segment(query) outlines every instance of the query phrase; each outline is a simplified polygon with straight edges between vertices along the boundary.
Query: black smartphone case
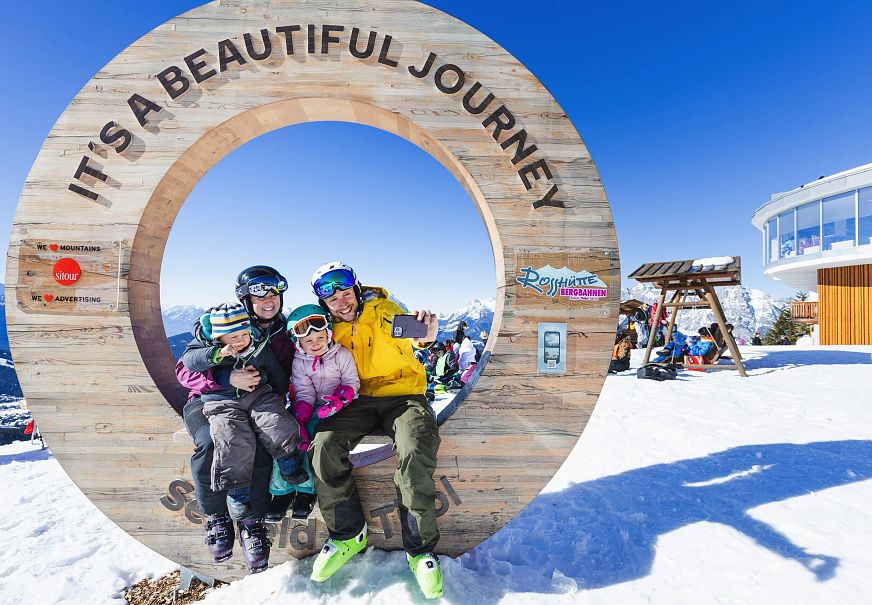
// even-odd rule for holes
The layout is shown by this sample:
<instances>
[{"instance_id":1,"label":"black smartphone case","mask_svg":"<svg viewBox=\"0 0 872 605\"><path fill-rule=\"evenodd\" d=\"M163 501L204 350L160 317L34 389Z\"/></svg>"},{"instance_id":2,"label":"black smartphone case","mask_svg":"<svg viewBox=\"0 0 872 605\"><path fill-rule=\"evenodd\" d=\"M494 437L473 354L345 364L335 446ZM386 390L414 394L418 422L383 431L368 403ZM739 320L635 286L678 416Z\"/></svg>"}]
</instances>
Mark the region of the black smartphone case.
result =
<instances>
[{"instance_id":1,"label":"black smartphone case","mask_svg":"<svg viewBox=\"0 0 872 605\"><path fill-rule=\"evenodd\" d=\"M391 334L393 338L415 338L419 339L427 336L427 328L426 324L419 320L413 315L395 315L392 319L392 325Z\"/></svg>"}]
</instances>

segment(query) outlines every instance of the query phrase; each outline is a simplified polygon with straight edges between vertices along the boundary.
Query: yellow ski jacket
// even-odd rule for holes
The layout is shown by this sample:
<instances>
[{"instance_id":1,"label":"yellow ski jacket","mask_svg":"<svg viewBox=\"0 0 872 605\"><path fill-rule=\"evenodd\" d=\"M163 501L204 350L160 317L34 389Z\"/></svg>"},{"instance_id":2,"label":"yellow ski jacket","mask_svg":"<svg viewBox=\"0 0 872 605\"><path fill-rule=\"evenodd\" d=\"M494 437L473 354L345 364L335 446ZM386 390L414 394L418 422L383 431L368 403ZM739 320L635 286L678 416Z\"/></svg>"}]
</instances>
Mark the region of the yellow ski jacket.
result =
<instances>
[{"instance_id":1,"label":"yellow ski jacket","mask_svg":"<svg viewBox=\"0 0 872 605\"><path fill-rule=\"evenodd\" d=\"M334 340L350 350L355 360L361 384L360 394L368 396L381 397L408 395L425 395L427 382L425 369L415 356L411 339L396 339L391 337L391 323L394 315L406 313L399 305L388 299L388 293L384 288L363 286L363 308L352 323L338 322L334 324Z\"/></svg>"}]
</instances>

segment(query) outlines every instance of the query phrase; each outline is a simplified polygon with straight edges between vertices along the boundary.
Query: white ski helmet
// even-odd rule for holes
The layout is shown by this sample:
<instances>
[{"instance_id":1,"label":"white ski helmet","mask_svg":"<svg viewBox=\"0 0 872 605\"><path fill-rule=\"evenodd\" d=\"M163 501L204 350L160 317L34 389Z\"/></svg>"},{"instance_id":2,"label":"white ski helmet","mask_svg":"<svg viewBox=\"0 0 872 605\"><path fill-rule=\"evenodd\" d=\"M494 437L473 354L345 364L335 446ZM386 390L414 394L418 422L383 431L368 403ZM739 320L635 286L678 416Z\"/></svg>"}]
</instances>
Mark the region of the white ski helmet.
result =
<instances>
[{"instance_id":1,"label":"white ski helmet","mask_svg":"<svg viewBox=\"0 0 872 605\"><path fill-rule=\"evenodd\" d=\"M314 273L311 280L312 289L318 299L320 307L329 312L324 299L329 298L338 290L346 290L353 287L357 299L359 312L363 303L361 289L361 284L353 268L340 261L333 261L320 266Z\"/></svg>"}]
</instances>

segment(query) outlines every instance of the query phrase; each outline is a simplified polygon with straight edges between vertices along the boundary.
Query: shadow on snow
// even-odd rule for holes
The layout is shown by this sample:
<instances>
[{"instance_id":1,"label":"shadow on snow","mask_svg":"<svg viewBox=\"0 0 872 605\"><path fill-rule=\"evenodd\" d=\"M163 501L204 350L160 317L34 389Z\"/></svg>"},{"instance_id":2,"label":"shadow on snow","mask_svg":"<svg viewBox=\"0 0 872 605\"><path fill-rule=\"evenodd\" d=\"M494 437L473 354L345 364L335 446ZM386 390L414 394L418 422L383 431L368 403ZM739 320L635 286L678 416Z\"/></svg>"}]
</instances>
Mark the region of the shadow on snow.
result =
<instances>
[{"instance_id":1,"label":"shadow on snow","mask_svg":"<svg viewBox=\"0 0 872 605\"><path fill-rule=\"evenodd\" d=\"M743 360L746 370L772 369L816 365L864 365L872 364L872 354L866 352L835 350L826 350L792 349L786 346L784 349L776 352L765 352L759 357L753 357Z\"/></svg>"},{"instance_id":2,"label":"shadow on snow","mask_svg":"<svg viewBox=\"0 0 872 605\"><path fill-rule=\"evenodd\" d=\"M32 450L25 450L14 454L0 455L0 467L13 462L28 462L46 460L52 457L51 451L48 448L40 449L38 445L35 445Z\"/></svg>"},{"instance_id":3,"label":"shadow on snow","mask_svg":"<svg viewBox=\"0 0 872 605\"><path fill-rule=\"evenodd\" d=\"M836 441L804 444L775 444L738 447L704 457L645 467L575 485L561 492L540 495L509 525L459 560L462 566L477 572L469 581L482 582L481 574L491 577L489 584L503 584L506 592L554 593L574 581L579 589L594 589L641 578L651 572L658 536L700 521L725 524L745 534L760 546L802 565L821 582L833 577L840 560L825 553L811 553L773 527L748 515L753 507L872 478L872 441ZM453 592L461 593L462 586L454 586ZM472 594L478 592L474 586L468 586Z\"/></svg>"}]
</instances>

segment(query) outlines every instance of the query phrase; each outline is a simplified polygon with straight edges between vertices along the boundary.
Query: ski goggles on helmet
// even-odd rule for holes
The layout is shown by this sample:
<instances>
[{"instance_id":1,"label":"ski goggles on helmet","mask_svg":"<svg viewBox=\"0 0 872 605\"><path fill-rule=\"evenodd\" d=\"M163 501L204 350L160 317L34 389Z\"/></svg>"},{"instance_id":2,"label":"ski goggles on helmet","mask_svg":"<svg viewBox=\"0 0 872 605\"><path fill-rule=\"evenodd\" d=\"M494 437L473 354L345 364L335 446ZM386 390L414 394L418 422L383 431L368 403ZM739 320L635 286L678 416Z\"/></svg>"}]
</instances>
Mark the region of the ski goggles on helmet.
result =
<instances>
[{"instance_id":1,"label":"ski goggles on helmet","mask_svg":"<svg viewBox=\"0 0 872 605\"><path fill-rule=\"evenodd\" d=\"M337 292L337 290L346 290L356 285L356 278L352 272L344 269L335 269L326 273L317 279L313 286L314 293L320 299L328 298Z\"/></svg>"},{"instance_id":2,"label":"ski goggles on helmet","mask_svg":"<svg viewBox=\"0 0 872 605\"><path fill-rule=\"evenodd\" d=\"M279 295L287 290L287 283L282 279L270 276L262 276L254 279L244 284L240 285L237 289L237 295L240 296L250 295L261 298L271 294Z\"/></svg>"},{"instance_id":3,"label":"ski goggles on helmet","mask_svg":"<svg viewBox=\"0 0 872 605\"><path fill-rule=\"evenodd\" d=\"M325 330L329 327L327 319L323 316L319 315L311 315L300 320L293 325L291 329L294 336L298 338L304 338L312 332Z\"/></svg>"}]
</instances>

